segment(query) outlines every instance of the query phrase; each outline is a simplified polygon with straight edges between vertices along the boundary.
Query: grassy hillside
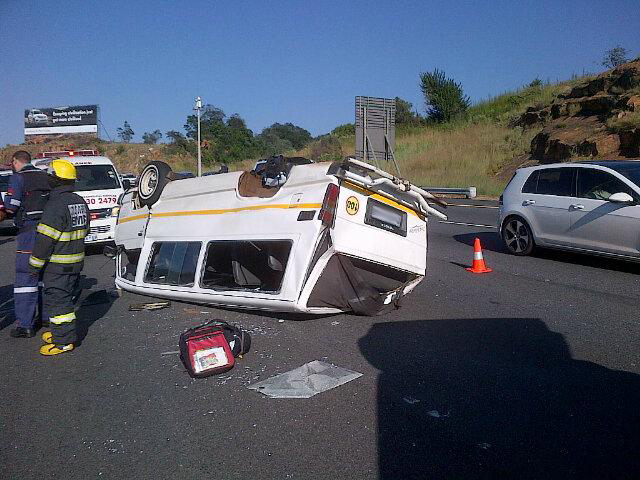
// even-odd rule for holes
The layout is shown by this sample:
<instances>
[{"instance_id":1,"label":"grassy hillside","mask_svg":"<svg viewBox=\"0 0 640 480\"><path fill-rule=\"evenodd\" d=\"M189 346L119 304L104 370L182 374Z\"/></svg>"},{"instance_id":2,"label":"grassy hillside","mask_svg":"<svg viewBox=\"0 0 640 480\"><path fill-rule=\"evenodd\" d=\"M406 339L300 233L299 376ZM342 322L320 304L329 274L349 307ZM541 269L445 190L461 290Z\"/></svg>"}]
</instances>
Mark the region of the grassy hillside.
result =
<instances>
[{"instance_id":1,"label":"grassy hillside","mask_svg":"<svg viewBox=\"0 0 640 480\"><path fill-rule=\"evenodd\" d=\"M567 90L585 78L576 78L570 81L545 85L538 82L517 91L503 94L479 103L470 108L465 118L446 124L397 129L396 142L396 156L402 175L418 185L437 186L476 186L480 195L498 196L509 176L497 175L502 168L528 152L533 136L537 133L537 129L510 128L510 122L526 110L528 106L547 104L559 93ZM112 159L121 172L138 172L149 160L163 160L170 164L175 171L196 171L196 158L184 155L171 155L167 145L124 144L113 143L96 140L80 144L70 140L62 143L33 146L7 146L0 153L3 157L20 148L24 148L35 154L39 151L72 148L95 148ZM355 148L355 137L339 138L342 155L353 155ZM229 166L233 170L249 168L256 159L249 159ZM302 150L285 154L313 157L313 144ZM217 165L204 167L205 171L217 169Z\"/></svg>"},{"instance_id":2,"label":"grassy hillside","mask_svg":"<svg viewBox=\"0 0 640 480\"><path fill-rule=\"evenodd\" d=\"M512 128L509 124L530 106L548 104L560 93L569 91L571 87L587 78L582 77L555 84L543 84L536 81L530 86L480 102L469 109L465 118L442 125L431 125L407 128L397 127L395 151L401 174L417 185L459 187L476 186L479 195L498 196L511 176L502 172L529 151L532 139L539 130L535 129L524 130L519 127ZM340 137L343 155L353 155L355 148L355 137ZM309 147L294 154L304 156L309 154ZM385 167L392 172L391 166Z\"/></svg>"},{"instance_id":3,"label":"grassy hillside","mask_svg":"<svg viewBox=\"0 0 640 480\"><path fill-rule=\"evenodd\" d=\"M396 155L402 175L418 185L459 187L476 186L480 195L496 196L500 194L511 175L499 175L504 167L513 163L514 159L524 156L529 150L531 142L538 130L534 129L511 128L509 124L530 106L538 104L547 104L561 92L565 92L585 78L576 78L569 81L556 84L534 85L481 102L470 108L466 117L450 124L398 129L396 139ZM353 145L355 140L351 136L345 143Z\"/></svg>"},{"instance_id":4,"label":"grassy hillside","mask_svg":"<svg viewBox=\"0 0 640 480\"><path fill-rule=\"evenodd\" d=\"M15 150L27 150L34 156L39 152L75 149L97 149L101 155L109 157L115 164L119 172L139 173L148 162L154 160L161 160L167 162L174 171L190 171L195 172L197 168L197 158L186 155L178 155L170 153L168 146L163 144L152 145L135 143L119 143L102 141L95 139L87 141L83 138L78 138L38 145L11 145L0 149L0 158L8 158ZM245 165L254 164L253 160L234 165L237 170ZM212 170L217 170L217 165L203 167L203 171Z\"/></svg>"}]
</instances>

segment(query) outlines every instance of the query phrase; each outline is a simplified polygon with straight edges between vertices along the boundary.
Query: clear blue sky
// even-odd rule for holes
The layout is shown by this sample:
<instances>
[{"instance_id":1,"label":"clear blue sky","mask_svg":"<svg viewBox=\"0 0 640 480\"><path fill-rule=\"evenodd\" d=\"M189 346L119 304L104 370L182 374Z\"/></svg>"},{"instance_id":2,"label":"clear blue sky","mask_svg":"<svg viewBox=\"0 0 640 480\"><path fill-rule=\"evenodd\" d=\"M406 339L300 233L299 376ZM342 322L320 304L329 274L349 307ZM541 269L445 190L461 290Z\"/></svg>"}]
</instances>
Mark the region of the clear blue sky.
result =
<instances>
[{"instance_id":1,"label":"clear blue sky","mask_svg":"<svg viewBox=\"0 0 640 480\"><path fill-rule=\"evenodd\" d=\"M525 85L535 78L554 81L568 78L573 74L601 71L600 61L605 50L620 44L635 56L640 54L640 0L574 1L359 1L220 1L84 0L80 1L0 0L0 145L23 142L23 109L64 105L100 104L100 117L110 136L115 138L116 128L128 120L139 139L145 131L181 130L197 94L229 115L238 112L255 134L275 122L292 122L318 136L354 119L354 96L403 97L423 112L423 102L418 85L419 73L439 68L458 81L474 102Z\"/></svg>"}]
</instances>

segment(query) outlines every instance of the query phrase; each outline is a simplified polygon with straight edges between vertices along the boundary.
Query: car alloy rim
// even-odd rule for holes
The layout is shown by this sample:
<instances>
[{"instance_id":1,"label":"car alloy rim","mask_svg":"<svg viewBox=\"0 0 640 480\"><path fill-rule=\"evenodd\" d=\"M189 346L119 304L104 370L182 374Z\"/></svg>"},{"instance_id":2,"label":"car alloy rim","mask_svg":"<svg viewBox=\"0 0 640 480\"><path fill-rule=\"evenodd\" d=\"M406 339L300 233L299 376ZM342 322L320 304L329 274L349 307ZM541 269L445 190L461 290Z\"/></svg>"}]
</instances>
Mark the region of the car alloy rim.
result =
<instances>
[{"instance_id":1,"label":"car alloy rim","mask_svg":"<svg viewBox=\"0 0 640 480\"><path fill-rule=\"evenodd\" d=\"M155 168L151 168L146 172L144 173L143 177L140 182L140 193L143 198L148 198L153 192L157 185L158 181L158 174Z\"/></svg>"},{"instance_id":2,"label":"car alloy rim","mask_svg":"<svg viewBox=\"0 0 640 480\"><path fill-rule=\"evenodd\" d=\"M518 253L525 251L529 247L530 237L527 227L520 221L515 218L507 223L504 230L504 239L507 246L511 251Z\"/></svg>"}]
</instances>

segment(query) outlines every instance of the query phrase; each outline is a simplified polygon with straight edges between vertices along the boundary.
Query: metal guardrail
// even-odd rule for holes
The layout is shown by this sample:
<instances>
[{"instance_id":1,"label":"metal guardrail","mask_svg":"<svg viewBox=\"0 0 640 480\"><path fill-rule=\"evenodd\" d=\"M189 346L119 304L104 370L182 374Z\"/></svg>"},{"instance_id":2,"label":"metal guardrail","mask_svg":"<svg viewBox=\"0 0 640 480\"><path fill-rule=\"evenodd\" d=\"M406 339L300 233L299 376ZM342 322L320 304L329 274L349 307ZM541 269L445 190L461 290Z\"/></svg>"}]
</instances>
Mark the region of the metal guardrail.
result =
<instances>
[{"instance_id":1,"label":"metal guardrail","mask_svg":"<svg viewBox=\"0 0 640 480\"><path fill-rule=\"evenodd\" d=\"M457 188L439 187L435 187L421 186L422 189L432 193L437 194L463 195L469 198L475 198L477 194L476 187L472 186L465 188Z\"/></svg>"}]
</instances>

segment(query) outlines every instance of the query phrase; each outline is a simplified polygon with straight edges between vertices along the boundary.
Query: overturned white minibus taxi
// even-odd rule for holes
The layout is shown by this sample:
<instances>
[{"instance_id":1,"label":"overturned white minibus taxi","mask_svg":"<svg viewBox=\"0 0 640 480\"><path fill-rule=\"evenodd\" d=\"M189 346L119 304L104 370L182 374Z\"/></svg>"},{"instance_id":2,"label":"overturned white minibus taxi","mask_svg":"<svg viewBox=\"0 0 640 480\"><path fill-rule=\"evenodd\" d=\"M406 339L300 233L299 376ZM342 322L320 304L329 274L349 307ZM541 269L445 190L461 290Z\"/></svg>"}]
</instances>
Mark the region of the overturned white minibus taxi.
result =
<instances>
[{"instance_id":1,"label":"overturned white minibus taxi","mask_svg":"<svg viewBox=\"0 0 640 480\"><path fill-rule=\"evenodd\" d=\"M226 307L323 314L350 311L360 314L373 315L392 308L424 278L427 258L427 214L447 218L426 201L443 204L428 193L371 165L351 159L338 163L314 163L299 157L288 158L279 156L258 163L255 170L181 179L163 162L150 162L141 173L138 191L125 193L116 228L116 286L127 291L164 298Z\"/></svg>"}]
</instances>

